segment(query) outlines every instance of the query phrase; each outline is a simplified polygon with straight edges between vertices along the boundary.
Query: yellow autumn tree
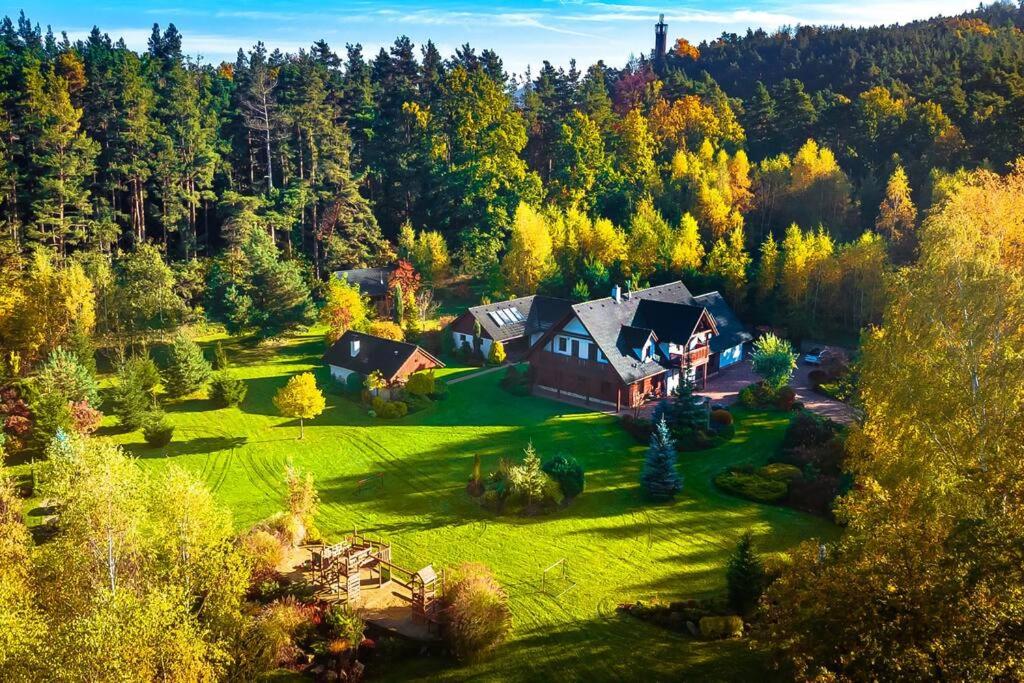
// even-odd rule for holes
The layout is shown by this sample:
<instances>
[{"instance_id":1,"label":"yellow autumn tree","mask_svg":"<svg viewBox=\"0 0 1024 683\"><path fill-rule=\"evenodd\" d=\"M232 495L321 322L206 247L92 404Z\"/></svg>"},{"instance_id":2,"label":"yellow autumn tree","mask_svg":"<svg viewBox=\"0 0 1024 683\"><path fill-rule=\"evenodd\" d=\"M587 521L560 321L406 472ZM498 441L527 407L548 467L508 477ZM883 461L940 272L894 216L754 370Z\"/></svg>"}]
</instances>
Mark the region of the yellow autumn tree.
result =
<instances>
[{"instance_id":1,"label":"yellow autumn tree","mask_svg":"<svg viewBox=\"0 0 1024 683\"><path fill-rule=\"evenodd\" d=\"M631 221L628 239L628 268L630 275L643 279L649 276L660 267L666 267L671 263L673 241L669 225L654 206L650 196L646 196L640 201Z\"/></svg>"},{"instance_id":2,"label":"yellow autumn tree","mask_svg":"<svg viewBox=\"0 0 1024 683\"><path fill-rule=\"evenodd\" d=\"M888 239L891 243L895 245L905 242L913 233L917 218L917 210L911 198L908 178L902 165L898 165L888 180L885 195L881 203L876 221L876 230Z\"/></svg>"},{"instance_id":3,"label":"yellow autumn tree","mask_svg":"<svg viewBox=\"0 0 1024 683\"><path fill-rule=\"evenodd\" d=\"M507 286L512 293L518 296L534 294L543 280L552 274L555 266L552 240L547 221L542 213L525 203L520 203L514 217L509 245L500 265Z\"/></svg>"},{"instance_id":4,"label":"yellow autumn tree","mask_svg":"<svg viewBox=\"0 0 1024 683\"><path fill-rule=\"evenodd\" d=\"M580 222L579 246L583 260L591 259L596 262L606 264L612 264L624 260L627 253L627 243L625 233L606 218L598 218L592 222Z\"/></svg>"},{"instance_id":5,"label":"yellow autumn tree","mask_svg":"<svg viewBox=\"0 0 1024 683\"><path fill-rule=\"evenodd\" d=\"M705 250L700 234L696 219L689 213L685 213L681 219L674 243L672 254L672 268L675 272L694 271L699 269L703 261Z\"/></svg>"},{"instance_id":6,"label":"yellow autumn tree","mask_svg":"<svg viewBox=\"0 0 1024 683\"><path fill-rule=\"evenodd\" d=\"M761 246L760 258L757 271L756 286L756 296L758 303L763 304L770 300L775 292L779 279L780 259L778 246L770 231Z\"/></svg>"},{"instance_id":7,"label":"yellow autumn tree","mask_svg":"<svg viewBox=\"0 0 1024 683\"><path fill-rule=\"evenodd\" d=\"M351 283L344 279L332 277L329 283L324 305L320 312L320 322L328 328L325 334L325 339L329 345L334 343L346 332L351 329L358 330L365 330L368 324L370 316L368 296L363 295L357 284Z\"/></svg>"},{"instance_id":8,"label":"yellow autumn tree","mask_svg":"<svg viewBox=\"0 0 1024 683\"><path fill-rule=\"evenodd\" d=\"M308 372L291 377L284 387L280 388L273 398L273 403L282 416L299 419L300 425L300 432L299 439L303 438L304 420L314 418L322 413L325 407L325 399L318 387L314 375Z\"/></svg>"},{"instance_id":9,"label":"yellow autumn tree","mask_svg":"<svg viewBox=\"0 0 1024 683\"><path fill-rule=\"evenodd\" d=\"M1024 644L1016 629L1024 609L1024 566L1019 549L1024 546L1024 372L1019 353L1024 346L1024 273L1021 260L1024 228L1024 167L1005 177L978 172L923 223L918 262L893 275L882 327L867 334L859 367L863 420L846 438L851 452L846 461L857 484L838 504L837 515L844 525L843 535L823 546L811 542L794 553L793 562L769 589L760 639L801 680L1016 680L1024 676ZM864 638L866 624L885 638Z\"/></svg>"},{"instance_id":10,"label":"yellow autumn tree","mask_svg":"<svg viewBox=\"0 0 1024 683\"><path fill-rule=\"evenodd\" d=\"M746 250L744 233L741 226L732 231L726 239L719 239L714 245L707 258L706 267L707 272L721 277L725 283L726 295L734 306L743 306L748 278L748 270L751 260Z\"/></svg>"}]
</instances>

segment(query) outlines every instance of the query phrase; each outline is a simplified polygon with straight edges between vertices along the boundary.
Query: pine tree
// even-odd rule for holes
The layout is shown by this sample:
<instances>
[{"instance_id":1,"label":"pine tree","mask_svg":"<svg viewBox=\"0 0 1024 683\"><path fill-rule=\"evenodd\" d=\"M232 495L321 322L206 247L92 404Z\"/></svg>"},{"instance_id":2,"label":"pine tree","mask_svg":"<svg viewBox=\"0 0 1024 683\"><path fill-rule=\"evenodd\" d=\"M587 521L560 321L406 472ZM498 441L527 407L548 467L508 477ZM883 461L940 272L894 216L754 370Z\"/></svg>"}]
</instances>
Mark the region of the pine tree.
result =
<instances>
[{"instance_id":1,"label":"pine tree","mask_svg":"<svg viewBox=\"0 0 1024 683\"><path fill-rule=\"evenodd\" d=\"M211 368L198 345L181 332L175 337L169 352L168 364L163 373L165 387L168 395L173 398L177 398L193 393L206 385L210 378Z\"/></svg>"},{"instance_id":2,"label":"pine tree","mask_svg":"<svg viewBox=\"0 0 1024 683\"><path fill-rule=\"evenodd\" d=\"M26 67L24 72L26 96L23 102L22 120L29 156L29 166L27 176L30 180L31 206L33 219L27 236L51 245L61 254L66 252L67 245L80 243L86 236L90 213L88 181L93 173L99 146L80 129L82 111L73 106L66 79L51 71L44 72L37 63Z\"/></svg>"},{"instance_id":3,"label":"pine tree","mask_svg":"<svg viewBox=\"0 0 1024 683\"><path fill-rule=\"evenodd\" d=\"M740 616L748 616L754 611L766 586L766 579L764 566L754 550L751 533L747 531L741 538L727 566L726 577L729 604Z\"/></svg>"},{"instance_id":4,"label":"pine tree","mask_svg":"<svg viewBox=\"0 0 1024 683\"><path fill-rule=\"evenodd\" d=\"M676 467L677 456L675 442L671 435L666 421L662 418L655 426L641 474L641 485L646 496L652 501L663 502L672 500L682 489L682 482Z\"/></svg>"}]
</instances>

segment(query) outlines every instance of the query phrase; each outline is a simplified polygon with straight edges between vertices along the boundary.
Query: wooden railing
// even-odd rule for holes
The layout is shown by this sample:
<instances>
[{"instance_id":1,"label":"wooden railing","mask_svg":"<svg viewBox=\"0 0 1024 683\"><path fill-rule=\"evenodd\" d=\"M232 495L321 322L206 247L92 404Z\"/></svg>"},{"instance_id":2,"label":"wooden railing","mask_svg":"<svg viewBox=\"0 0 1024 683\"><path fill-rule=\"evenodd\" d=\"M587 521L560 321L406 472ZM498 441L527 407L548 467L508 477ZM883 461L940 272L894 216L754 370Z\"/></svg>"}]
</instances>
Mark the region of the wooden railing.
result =
<instances>
[{"instance_id":1,"label":"wooden railing","mask_svg":"<svg viewBox=\"0 0 1024 683\"><path fill-rule=\"evenodd\" d=\"M677 360L681 366L689 365L694 366L700 365L706 363L709 357L709 347L705 345L679 355L672 356L673 361Z\"/></svg>"}]
</instances>

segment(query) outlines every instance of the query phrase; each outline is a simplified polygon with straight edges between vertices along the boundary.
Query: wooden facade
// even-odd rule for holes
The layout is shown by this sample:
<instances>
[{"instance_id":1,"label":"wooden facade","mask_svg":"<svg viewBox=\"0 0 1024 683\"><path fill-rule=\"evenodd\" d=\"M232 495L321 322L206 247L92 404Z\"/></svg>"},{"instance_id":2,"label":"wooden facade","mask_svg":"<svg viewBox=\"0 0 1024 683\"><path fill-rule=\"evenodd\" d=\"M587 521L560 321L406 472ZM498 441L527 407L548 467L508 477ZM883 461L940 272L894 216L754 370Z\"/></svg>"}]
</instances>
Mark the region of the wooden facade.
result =
<instances>
[{"instance_id":1,"label":"wooden facade","mask_svg":"<svg viewBox=\"0 0 1024 683\"><path fill-rule=\"evenodd\" d=\"M548 332L530 351L528 357L537 388L565 399L619 410L638 407L652 400L668 397L673 390L679 373L691 371L698 386L705 386L710 355L709 340L716 332L713 321L705 311L686 343L681 345L659 343L652 333L649 342L663 360L654 372L629 382L624 381L612 364L605 359L599 346L576 317L572 315Z\"/></svg>"}]
</instances>

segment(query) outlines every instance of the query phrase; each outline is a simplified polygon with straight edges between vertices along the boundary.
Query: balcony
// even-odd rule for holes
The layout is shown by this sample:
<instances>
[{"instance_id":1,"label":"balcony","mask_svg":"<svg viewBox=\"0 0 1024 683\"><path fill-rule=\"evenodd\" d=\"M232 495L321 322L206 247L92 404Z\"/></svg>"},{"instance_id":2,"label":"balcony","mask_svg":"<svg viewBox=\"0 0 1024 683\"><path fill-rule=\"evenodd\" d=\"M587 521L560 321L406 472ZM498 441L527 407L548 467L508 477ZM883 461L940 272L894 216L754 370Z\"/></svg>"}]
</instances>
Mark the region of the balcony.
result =
<instances>
[{"instance_id":1,"label":"balcony","mask_svg":"<svg viewBox=\"0 0 1024 683\"><path fill-rule=\"evenodd\" d=\"M709 359L710 352L708 345L704 345L682 354L673 354L670 359L670 365L681 367L688 365L691 367L698 367L707 363Z\"/></svg>"}]
</instances>

